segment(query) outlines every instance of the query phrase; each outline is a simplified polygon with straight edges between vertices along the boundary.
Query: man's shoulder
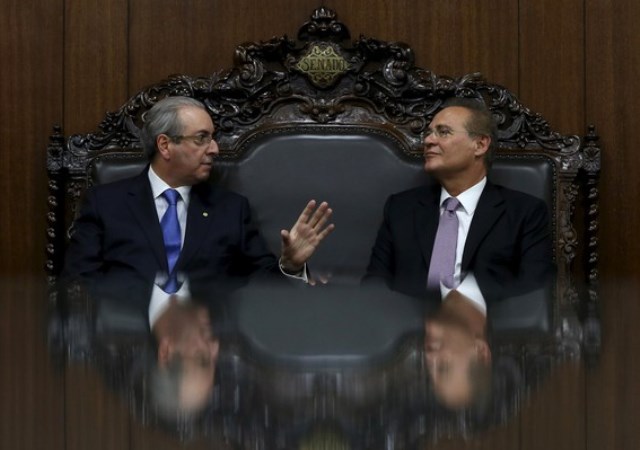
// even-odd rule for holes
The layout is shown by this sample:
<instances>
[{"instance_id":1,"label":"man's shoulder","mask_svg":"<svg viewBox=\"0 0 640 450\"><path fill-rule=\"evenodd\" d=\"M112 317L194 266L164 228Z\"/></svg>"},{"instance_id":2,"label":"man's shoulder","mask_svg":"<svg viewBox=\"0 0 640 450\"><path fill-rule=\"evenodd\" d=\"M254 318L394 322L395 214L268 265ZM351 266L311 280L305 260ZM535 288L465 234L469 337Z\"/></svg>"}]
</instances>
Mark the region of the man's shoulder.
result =
<instances>
[{"instance_id":1,"label":"man's shoulder","mask_svg":"<svg viewBox=\"0 0 640 450\"><path fill-rule=\"evenodd\" d=\"M247 198L241 194L214 183L208 181L192 186L192 193L196 193L202 197L218 202L226 201L236 203L241 203L248 202Z\"/></svg>"},{"instance_id":2,"label":"man's shoulder","mask_svg":"<svg viewBox=\"0 0 640 450\"><path fill-rule=\"evenodd\" d=\"M541 217L549 217L551 209L545 200L527 193L500 185L494 185L489 185L492 192L488 193L494 197L486 197L491 203L495 202L502 203L509 214L516 217L528 219L534 216Z\"/></svg>"},{"instance_id":3,"label":"man's shoulder","mask_svg":"<svg viewBox=\"0 0 640 450\"><path fill-rule=\"evenodd\" d=\"M412 188L399 192L393 194L389 196L389 200L395 202L412 202L424 199L434 195L439 196L440 189L438 185L428 184Z\"/></svg>"},{"instance_id":4,"label":"man's shoulder","mask_svg":"<svg viewBox=\"0 0 640 450\"><path fill-rule=\"evenodd\" d=\"M91 186L88 190L91 192L103 194L115 193L128 190L133 186L139 185L143 185L144 181L147 180L146 171L143 171L142 173L106 183L99 184Z\"/></svg>"},{"instance_id":5,"label":"man's shoulder","mask_svg":"<svg viewBox=\"0 0 640 450\"><path fill-rule=\"evenodd\" d=\"M522 191L506 187L498 184L488 183L487 188L497 193L506 201L510 203L530 205L543 204L545 203L543 199Z\"/></svg>"},{"instance_id":6,"label":"man's shoulder","mask_svg":"<svg viewBox=\"0 0 640 450\"><path fill-rule=\"evenodd\" d=\"M137 175L98 185L92 186L89 191L99 197L118 197L132 191L139 189L151 189L146 170ZM227 189L209 181L194 185L192 188L192 193L196 193L204 198L218 201L243 202L247 201L246 197L233 191Z\"/></svg>"}]
</instances>

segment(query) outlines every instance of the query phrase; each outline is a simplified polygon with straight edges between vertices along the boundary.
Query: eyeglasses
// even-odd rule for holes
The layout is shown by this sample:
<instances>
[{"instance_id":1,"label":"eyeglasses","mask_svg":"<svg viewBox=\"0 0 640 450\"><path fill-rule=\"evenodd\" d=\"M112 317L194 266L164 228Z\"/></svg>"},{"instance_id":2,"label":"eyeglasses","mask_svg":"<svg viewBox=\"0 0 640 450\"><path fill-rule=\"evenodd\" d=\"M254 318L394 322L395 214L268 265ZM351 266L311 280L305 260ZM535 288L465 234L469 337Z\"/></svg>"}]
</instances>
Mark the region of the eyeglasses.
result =
<instances>
[{"instance_id":1,"label":"eyeglasses","mask_svg":"<svg viewBox=\"0 0 640 450\"><path fill-rule=\"evenodd\" d=\"M466 130L455 130L445 127L439 127L434 129L427 129L421 136L423 140L432 135L439 139L445 139L451 137L455 133L466 133L471 135L475 134Z\"/></svg>"},{"instance_id":2,"label":"eyeglasses","mask_svg":"<svg viewBox=\"0 0 640 450\"><path fill-rule=\"evenodd\" d=\"M174 142L178 143L182 140L189 140L198 146L206 146L210 145L213 140L213 136L207 133L206 134L188 135L183 135L169 136Z\"/></svg>"}]
</instances>

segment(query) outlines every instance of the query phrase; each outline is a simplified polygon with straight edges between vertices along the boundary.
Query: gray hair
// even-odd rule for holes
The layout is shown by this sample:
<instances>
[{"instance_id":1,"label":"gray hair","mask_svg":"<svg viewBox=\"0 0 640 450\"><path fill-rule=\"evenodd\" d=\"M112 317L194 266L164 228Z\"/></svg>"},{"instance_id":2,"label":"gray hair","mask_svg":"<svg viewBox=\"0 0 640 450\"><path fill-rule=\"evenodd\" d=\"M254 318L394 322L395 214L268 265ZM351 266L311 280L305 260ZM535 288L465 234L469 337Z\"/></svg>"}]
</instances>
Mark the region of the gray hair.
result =
<instances>
[{"instance_id":1,"label":"gray hair","mask_svg":"<svg viewBox=\"0 0 640 450\"><path fill-rule=\"evenodd\" d=\"M472 114L465 124L465 129L470 135L483 136L488 136L490 139L490 143L484 159L487 169L491 166L497 146L497 124L491 112L482 99L459 97L453 97L444 102L443 108L454 107L461 107L466 109Z\"/></svg>"},{"instance_id":2,"label":"gray hair","mask_svg":"<svg viewBox=\"0 0 640 450\"><path fill-rule=\"evenodd\" d=\"M160 416L166 419L177 416L181 412L180 401L180 392L184 369L183 364L183 360L181 356L174 356L168 363L166 368L162 369L155 363L150 371L149 376L147 397L155 408L155 412Z\"/></svg>"},{"instance_id":3,"label":"gray hair","mask_svg":"<svg viewBox=\"0 0 640 450\"><path fill-rule=\"evenodd\" d=\"M153 107L143 114L142 118L144 123L140 133L140 138L144 152L151 162L157 151L156 139L161 134L165 134L169 136L176 136L182 133L184 126L179 117L179 112L182 108L189 107L195 107L207 111L203 103L193 98L180 96L175 96L171 97L167 97L157 102Z\"/></svg>"}]
</instances>

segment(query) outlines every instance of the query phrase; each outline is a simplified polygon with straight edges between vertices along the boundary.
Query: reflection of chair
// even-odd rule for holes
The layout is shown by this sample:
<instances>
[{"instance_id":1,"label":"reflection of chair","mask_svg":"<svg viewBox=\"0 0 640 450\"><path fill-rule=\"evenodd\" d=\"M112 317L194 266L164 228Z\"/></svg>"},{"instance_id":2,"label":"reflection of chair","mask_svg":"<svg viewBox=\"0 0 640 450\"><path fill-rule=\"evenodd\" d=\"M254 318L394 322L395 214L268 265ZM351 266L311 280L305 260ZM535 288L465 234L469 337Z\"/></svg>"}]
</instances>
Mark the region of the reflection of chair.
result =
<instances>
[{"instance_id":1,"label":"reflection of chair","mask_svg":"<svg viewBox=\"0 0 640 450\"><path fill-rule=\"evenodd\" d=\"M313 269L331 274L335 282L355 284L363 273L388 194L430 181L422 171L420 134L448 96L482 97L499 121L499 154L490 175L494 181L544 198L552 212L558 280L553 307L524 301L502 305L502 316L511 318L498 327L581 331L561 318L578 303L584 311L593 312L596 304L597 258L597 232L599 153L593 129L585 139L557 134L542 117L531 112L506 89L487 82L475 74L452 80L413 66L413 51L405 44L362 38L349 44L349 32L330 9L318 8L301 29L296 42L284 37L237 47L234 66L229 71L206 78L174 76L132 96L117 112L108 114L98 132L64 138L59 129L52 135L47 161L50 180L48 270L53 277L60 271L69 221L87 184L107 182L139 171L145 163L139 148L138 132L142 113L164 95L186 95L204 101L218 128L216 137L222 150L214 180L249 197L259 226L274 251L278 250L278 229L290 225L308 198L330 201L338 228L312 260ZM577 255L584 256L586 264L576 264ZM579 250L578 242L588 244Z\"/></svg>"}]
</instances>

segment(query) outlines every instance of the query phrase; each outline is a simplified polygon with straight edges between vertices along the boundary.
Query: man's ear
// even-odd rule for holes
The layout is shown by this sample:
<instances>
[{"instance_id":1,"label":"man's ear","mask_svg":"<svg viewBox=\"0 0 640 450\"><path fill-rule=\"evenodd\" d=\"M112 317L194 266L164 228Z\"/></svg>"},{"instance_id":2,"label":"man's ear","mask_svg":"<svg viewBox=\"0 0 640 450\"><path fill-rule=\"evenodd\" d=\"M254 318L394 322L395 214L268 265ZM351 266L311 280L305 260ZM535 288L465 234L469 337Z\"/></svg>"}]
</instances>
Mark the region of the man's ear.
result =
<instances>
[{"instance_id":1,"label":"man's ear","mask_svg":"<svg viewBox=\"0 0 640 450\"><path fill-rule=\"evenodd\" d=\"M217 360L219 352L219 339L215 338L215 339L212 344L211 349L211 356L213 360Z\"/></svg>"},{"instance_id":2,"label":"man's ear","mask_svg":"<svg viewBox=\"0 0 640 450\"><path fill-rule=\"evenodd\" d=\"M159 134L156 139L156 145L158 152L164 160L170 160L170 148L171 139L165 134Z\"/></svg>"},{"instance_id":3,"label":"man's ear","mask_svg":"<svg viewBox=\"0 0 640 450\"><path fill-rule=\"evenodd\" d=\"M475 338L475 347L477 354L478 358L482 363L486 365L490 364L492 358L491 351L487 341L483 339Z\"/></svg>"},{"instance_id":4,"label":"man's ear","mask_svg":"<svg viewBox=\"0 0 640 450\"><path fill-rule=\"evenodd\" d=\"M491 137L484 135L478 135L475 140L476 147L475 152L475 156L482 157L486 154L489 148L491 141Z\"/></svg>"}]
</instances>

